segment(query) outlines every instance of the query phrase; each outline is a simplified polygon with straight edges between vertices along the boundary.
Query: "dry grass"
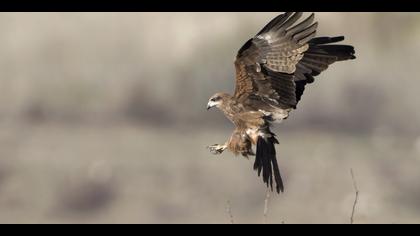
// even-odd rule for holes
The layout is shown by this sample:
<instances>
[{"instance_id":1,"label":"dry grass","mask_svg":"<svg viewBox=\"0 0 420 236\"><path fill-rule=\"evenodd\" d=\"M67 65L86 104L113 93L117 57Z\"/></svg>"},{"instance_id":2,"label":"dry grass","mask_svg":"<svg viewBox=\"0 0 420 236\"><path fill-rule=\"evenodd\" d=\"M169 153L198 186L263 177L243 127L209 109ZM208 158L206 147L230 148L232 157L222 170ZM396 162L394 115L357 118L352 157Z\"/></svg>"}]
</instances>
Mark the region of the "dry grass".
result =
<instances>
[{"instance_id":1,"label":"dry grass","mask_svg":"<svg viewBox=\"0 0 420 236\"><path fill-rule=\"evenodd\" d=\"M226 154L215 158L204 148L210 143L226 138L226 131L205 130L184 128L180 130L153 127L125 125L109 126L66 126L49 124L38 126L14 126L1 127L2 135L0 141L4 166L10 170L0 184L0 222L58 222L169 223L226 223L226 214L223 210L228 198L233 205L234 223L256 223L261 222L280 223L285 220L289 223L343 223L349 219L349 206L354 202L354 192L351 184L343 173L347 172L350 166L357 170L358 187L363 188L363 198L357 202L357 223L418 222L420 215L415 201L400 201L411 195L409 187L420 177L416 167L419 161L416 147L409 148L410 140L313 132L279 132L278 160L288 186L284 194L270 196L268 201L265 187L252 169L252 161ZM100 192L104 192L103 204L95 207L90 214L85 214L83 209ZM98 186L93 193L85 192L86 186Z\"/></svg>"},{"instance_id":2,"label":"dry grass","mask_svg":"<svg viewBox=\"0 0 420 236\"><path fill-rule=\"evenodd\" d=\"M350 169L350 172L353 183L353 185L355 193L355 197L354 201L352 205L352 209L350 217L350 224L354 224L354 217L359 197L359 191L355 177L353 171L353 169ZM271 196L269 187L268 189L267 187L266 196L264 202L263 221L264 225L268 223L268 221L269 201ZM230 221L231 224L234 224L234 218L231 209L231 205L230 201L228 201L226 211L228 214ZM281 224L285 224L285 220L281 221Z\"/></svg>"}]
</instances>

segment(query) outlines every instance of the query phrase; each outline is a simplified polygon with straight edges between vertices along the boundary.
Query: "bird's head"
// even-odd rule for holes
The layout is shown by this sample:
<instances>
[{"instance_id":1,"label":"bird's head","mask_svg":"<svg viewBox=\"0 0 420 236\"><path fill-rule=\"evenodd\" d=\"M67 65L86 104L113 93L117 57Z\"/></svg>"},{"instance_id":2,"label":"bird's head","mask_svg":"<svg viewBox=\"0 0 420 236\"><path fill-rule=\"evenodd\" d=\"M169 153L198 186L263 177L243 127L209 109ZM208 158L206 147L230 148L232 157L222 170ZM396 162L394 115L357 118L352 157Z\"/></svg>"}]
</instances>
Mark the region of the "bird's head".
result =
<instances>
[{"instance_id":1,"label":"bird's head","mask_svg":"<svg viewBox=\"0 0 420 236\"><path fill-rule=\"evenodd\" d=\"M225 93L217 93L210 97L210 98L207 105L207 110L212 109L210 108L216 107L220 109L220 108L230 97L230 95Z\"/></svg>"}]
</instances>

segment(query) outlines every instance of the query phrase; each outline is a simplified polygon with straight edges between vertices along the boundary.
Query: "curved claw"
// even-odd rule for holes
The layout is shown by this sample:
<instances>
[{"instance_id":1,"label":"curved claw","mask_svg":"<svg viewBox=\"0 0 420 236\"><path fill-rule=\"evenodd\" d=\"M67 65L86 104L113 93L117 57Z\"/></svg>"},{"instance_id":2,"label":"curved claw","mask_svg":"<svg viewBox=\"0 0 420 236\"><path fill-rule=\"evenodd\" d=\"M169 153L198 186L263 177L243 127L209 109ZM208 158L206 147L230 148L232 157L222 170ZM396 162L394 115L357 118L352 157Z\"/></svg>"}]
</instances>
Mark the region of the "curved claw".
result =
<instances>
[{"instance_id":1,"label":"curved claw","mask_svg":"<svg viewBox=\"0 0 420 236\"><path fill-rule=\"evenodd\" d=\"M217 155L221 154L226 148L226 146L224 145L220 145L217 144L208 146L207 147L210 151L212 154Z\"/></svg>"}]
</instances>

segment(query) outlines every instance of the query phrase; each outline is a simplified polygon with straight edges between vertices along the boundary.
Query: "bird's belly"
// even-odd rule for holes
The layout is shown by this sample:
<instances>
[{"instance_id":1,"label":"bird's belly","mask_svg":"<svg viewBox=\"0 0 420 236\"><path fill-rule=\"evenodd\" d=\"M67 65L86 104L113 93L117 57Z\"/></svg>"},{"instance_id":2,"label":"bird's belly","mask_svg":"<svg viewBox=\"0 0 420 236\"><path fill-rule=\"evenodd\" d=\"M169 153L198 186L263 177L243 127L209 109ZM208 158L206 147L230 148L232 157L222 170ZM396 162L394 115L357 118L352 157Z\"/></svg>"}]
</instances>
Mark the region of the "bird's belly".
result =
<instances>
[{"instance_id":1,"label":"bird's belly","mask_svg":"<svg viewBox=\"0 0 420 236\"><path fill-rule=\"evenodd\" d=\"M250 139L252 143L253 144L255 145L257 143L258 137L260 134L260 133L259 129L248 129L247 128L246 133Z\"/></svg>"}]
</instances>

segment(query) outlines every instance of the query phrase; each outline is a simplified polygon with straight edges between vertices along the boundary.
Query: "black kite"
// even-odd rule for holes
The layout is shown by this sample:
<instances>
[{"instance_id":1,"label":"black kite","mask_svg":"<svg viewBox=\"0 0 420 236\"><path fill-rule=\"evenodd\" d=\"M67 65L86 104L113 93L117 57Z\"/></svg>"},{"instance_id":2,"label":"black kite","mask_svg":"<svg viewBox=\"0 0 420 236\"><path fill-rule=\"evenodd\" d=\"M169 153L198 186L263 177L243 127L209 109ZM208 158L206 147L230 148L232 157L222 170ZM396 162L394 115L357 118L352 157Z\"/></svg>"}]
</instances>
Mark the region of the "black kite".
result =
<instances>
[{"instance_id":1,"label":"black kite","mask_svg":"<svg viewBox=\"0 0 420 236\"><path fill-rule=\"evenodd\" d=\"M348 45L333 44L344 40L344 36L334 37L315 37L318 23L314 22L314 13L300 23L295 24L301 17L303 13L286 13L278 16L266 25L257 35L246 42L240 49L235 60L236 76L236 88L234 94L218 93L212 96L208 102L207 109L218 107L236 127L232 135L225 144L209 146L210 151L215 154L220 154L227 149L237 155L240 154L244 156L255 155L254 170L257 170L259 177L262 171L263 182L273 189L273 178L276 183L276 189L277 193L285 191L276 158L275 144L279 144L274 134L270 130L270 125L275 122L279 122L287 118L291 110L295 109L302 96L306 85L314 82L314 77L318 75L334 62L355 59L353 47ZM252 149L252 145L256 145L256 154Z\"/></svg>"}]
</instances>

